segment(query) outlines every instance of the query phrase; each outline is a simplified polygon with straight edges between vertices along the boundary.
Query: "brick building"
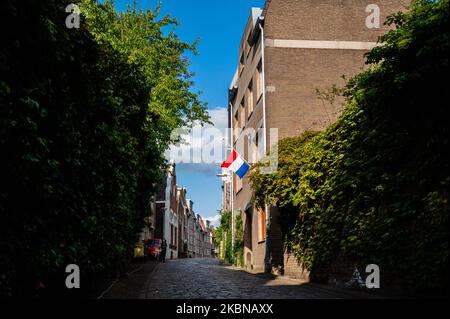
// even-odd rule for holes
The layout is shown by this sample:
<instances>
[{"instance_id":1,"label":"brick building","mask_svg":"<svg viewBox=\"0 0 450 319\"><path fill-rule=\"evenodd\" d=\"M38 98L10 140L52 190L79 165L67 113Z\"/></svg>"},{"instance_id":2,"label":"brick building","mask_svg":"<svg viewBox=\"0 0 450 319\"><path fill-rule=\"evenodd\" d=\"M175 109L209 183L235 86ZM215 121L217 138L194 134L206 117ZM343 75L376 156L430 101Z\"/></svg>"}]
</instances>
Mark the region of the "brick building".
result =
<instances>
[{"instance_id":1,"label":"brick building","mask_svg":"<svg viewBox=\"0 0 450 319\"><path fill-rule=\"evenodd\" d=\"M187 228L188 250L188 257L191 258L195 257L196 246L195 243L195 230L196 216L194 212L193 211L193 204L194 204L191 200L187 200L189 208L187 216Z\"/></svg>"},{"instance_id":2,"label":"brick building","mask_svg":"<svg viewBox=\"0 0 450 319\"><path fill-rule=\"evenodd\" d=\"M154 219L154 238L165 238L169 246L165 257L169 259L184 258L211 257L213 248L212 241L212 228L208 220L204 220L200 215L195 213L193 209L193 202L186 198L187 193L187 189L177 185L176 174L176 165L172 162L167 169L160 183L154 204L156 213Z\"/></svg>"},{"instance_id":3,"label":"brick building","mask_svg":"<svg viewBox=\"0 0 450 319\"><path fill-rule=\"evenodd\" d=\"M176 180L176 167L174 163L171 163L167 169L159 185L156 199L155 238L166 239L168 245L166 253L166 258L177 258L178 254L178 196L178 192Z\"/></svg>"},{"instance_id":4,"label":"brick building","mask_svg":"<svg viewBox=\"0 0 450 319\"><path fill-rule=\"evenodd\" d=\"M177 207L178 223L178 258L186 258L188 255L188 231L187 227L189 208L188 202L186 198L186 194L187 192L186 188L178 187L177 190L177 201L178 209Z\"/></svg>"},{"instance_id":5,"label":"brick building","mask_svg":"<svg viewBox=\"0 0 450 319\"><path fill-rule=\"evenodd\" d=\"M328 103L320 99L318 92L326 92L335 85L342 88L346 80L360 72L364 66L364 54L376 45L377 38L388 30L383 24L388 15L407 8L409 1L393 0L382 0L374 2L369 0L267 0L263 9L253 8L244 30L238 53L238 66L229 89L229 104L228 108L230 125L233 129L232 145L250 163L258 162L278 139L299 135L308 130L323 130L337 119L342 107L340 101ZM244 228L244 262L247 267L257 271L269 270L296 277L308 277L294 257L283 250L276 207L256 210L251 200L252 192L247 179L241 180L234 174L232 199L234 214L243 214ZM225 191L223 203L231 202ZM259 132L247 134L245 130L250 128ZM224 190L228 189L225 181Z\"/></svg>"}]
</instances>

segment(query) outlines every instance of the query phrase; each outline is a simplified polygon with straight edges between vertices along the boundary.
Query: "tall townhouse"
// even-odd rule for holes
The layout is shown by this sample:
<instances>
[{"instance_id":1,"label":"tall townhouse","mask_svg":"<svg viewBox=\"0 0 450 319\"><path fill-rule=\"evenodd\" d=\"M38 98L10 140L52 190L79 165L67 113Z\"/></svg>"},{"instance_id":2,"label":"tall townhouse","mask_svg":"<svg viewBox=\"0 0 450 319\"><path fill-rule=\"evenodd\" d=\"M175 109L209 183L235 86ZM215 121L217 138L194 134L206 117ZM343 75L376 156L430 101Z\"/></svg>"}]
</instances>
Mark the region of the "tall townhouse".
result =
<instances>
[{"instance_id":1,"label":"tall townhouse","mask_svg":"<svg viewBox=\"0 0 450 319\"><path fill-rule=\"evenodd\" d=\"M210 257L212 256L211 252L212 248L211 240L212 242L211 225L209 220L205 220L206 224L205 245L205 257Z\"/></svg>"},{"instance_id":2,"label":"tall townhouse","mask_svg":"<svg viewBox=\"0 0 450 319\"><path fill-rule=\"evenodd\" d=\"M291 136L297 136L308 130L323 130L337 119L341 110L341 103L329 103L319 98L318 92L326 92L335 85L342 88L346 80L360 72L364 66L364 54L374 47L379 36L389 30L383 23L388 15L407 8L409 1L391 0L267 0L263 9L253 8L244 29L237 57L237 69L229 89L229 123L235 130L232 135L232 145L250 163L255 163L280 139ZM242 214L244 225L244 260L246 267L259 271L279 272L296 277L303 275L302 269L291 255L283 250L276 207L258 210L252 203L252 192L247 179L241 180L234 173L232 199L224 192L224 203L232 202L234 214ZM247 133L246 129L259 130L260 134ZM232 184L224 184L224 191Z\"/></svg>"},{"instance_id":3,"label":"tall townhouse","mask_svg":"<svg viewBox=\"0 0 450 319\"><path fill-rule=\"evenodd\" d=\"M148 239L153 238L154 238L155 234L156 213L156 209L155 196L152 196L149 200L149 202L147 214L144 219L145 226L144 227L139 235L139 242L142 242Z\"/></svg>"},{"instance_id":4,"label":"tall townhouse","mask_svg":"<svg viewBox=\"0 0 450 319\"><path fill-rule=\"evenodd\" d=\"M190 258L194 258L195 256L195 214L193 211L193 204L194 204L192 200L187 200L188 206L189 207L187 215L187 229L188 249L188 257Z\"/></svg>"},{"instance_id":5,"label":"tall townhouse","mask_svg":"<svg viewBox=\"0 0 450 319\"><path fill-rule=\"evenodd\" d=\"M187 193L187 189L177 185L176 172L176 165L172 162L168 167L159 185L156 197L156 201L151 201L150 206L154 205L155 214L149 213L149 229L145 229L142 236L146 238L150 237L166 239L168 246L166 254L166 259L184 258L207 257L211 257L211 230L209 225L209 221L205 221L200 215L195 213L193 209L193 201L186 198Z\"/></svg>"},{"instance_id":6,"label":"tall townhouse","mask_svg":"<svg viewBox=\"0 0 450 319\"><path fill-rule=\"evenodd\" d=\"M188 255L188 245L187 222L188 214L189 210L186 198L186 194L187 192L186 188L178 187L177 192L177 199L178 231L178 258L186 258Z\"/></svg>"},{"instance_id":7,"label":"tall townhouse","mask_svg":"<svg viewBox=\"0 0 450 319\"><path fill-rule=\"evenodd\" d=\"M194 230L195 250L195 257L197 258L202 257L202 247L203 247L201 239L201 233L200 218L201 218L199 214L197 214L195 219L195 223L194 226L195 226Z\"/></svg>"},{"instance_id":8,"label":"tall townhouse","mask_svg":"<svg viewBox=\"0 0 450 319\"><path fill-rule=\"evenodd\" d=\"M200 257L210 257L211 253L210 252L211 249L209 241L209 231L207 225L209 222L208 223L199 215L199 231L200 251Z\"/></svg>"},{"instance_id":9,"label":"tall townhouse","mask_svg":"<svg viewBox=\"0 0 450 319\"><path fill-rule=\"evenodd\" d=\"M211 256L212 258L216 258L217 256L217 250L214 233L215 232L215 228L212 224L210 227L210 240L211 252Z\"/></svg>"},{"instance_id":10,"label":"tall townhouse","mask_svg":"<svg viewBox=\"0 0 450 319\"><path fill-rule=\"evenodd\" d=\"M166 239L168 245L166 253L166 258L177 258L178 254L178 213L177 193L178 193L176 181L176 167L174 163L171 163L167 169L163 177L159 186L156 203L155 234L155 238Z\"/></svg>"}]
</instances>

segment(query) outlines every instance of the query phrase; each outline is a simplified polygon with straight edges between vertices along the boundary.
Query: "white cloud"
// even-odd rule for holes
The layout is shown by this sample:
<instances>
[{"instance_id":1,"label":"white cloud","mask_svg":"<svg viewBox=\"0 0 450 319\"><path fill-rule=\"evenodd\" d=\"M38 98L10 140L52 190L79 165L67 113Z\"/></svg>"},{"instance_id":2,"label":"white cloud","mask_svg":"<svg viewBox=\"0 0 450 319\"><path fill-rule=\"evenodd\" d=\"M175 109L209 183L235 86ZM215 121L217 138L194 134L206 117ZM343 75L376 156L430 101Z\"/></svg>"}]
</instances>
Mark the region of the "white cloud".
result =
<instances>
[{"instance_id":1,"label":"white cloud","mask_svg":"<svg viewBox=\"0 0 450 319\"><path fill-rule=\"evenodd\" d=\"M220 171L220 165L226 157L225 143L228 142L223 138L228 136L228 113L226 107L218 107L208 110L212 124L207 124L203 126L198 125L194 126L189 134L183 134L182 137L186 143L176 146L171 146L166 153L166 158L174 161L188 170L198 172L210 174L214 174Z\"/></svg>"},{"instance_id":2,"label":"white cloud","mask_svg":"<svg viewBox=\"0 0 450 319\"><path fill-rule=\"evenodd\" d=\"M220 224L220 219L221 215L220 214L210 217L205 217L205 219L210 221L211 225L215 226L213 227L218 227Z\"/></svg>"},{"instance_id":3,"label":"white cloud","mask_svg":"<svg viewBox=\"0 0 450 319\"><path fill-rule=\"evenodd\" d=\"M211 122L213 122L213 126L217 128L228 128L228 115L227 108L225 107L217 107L209 111L210 116L211 118Z\"/></svg>"},{"instance_id":4,"label":"white cloud","mask_svg":"<svg viewBox=\"0 0 450 319\"><path fill-rule=\"evenodd\" d=\"M188 172L192 172L215 176L217 174L221 173L222 169L221 169L220 165L219 165L215 163L211 164L206 164L184 163L180 163L175 167L177 167L177 171L180 170Z\"/></svg>"}]
</instances>

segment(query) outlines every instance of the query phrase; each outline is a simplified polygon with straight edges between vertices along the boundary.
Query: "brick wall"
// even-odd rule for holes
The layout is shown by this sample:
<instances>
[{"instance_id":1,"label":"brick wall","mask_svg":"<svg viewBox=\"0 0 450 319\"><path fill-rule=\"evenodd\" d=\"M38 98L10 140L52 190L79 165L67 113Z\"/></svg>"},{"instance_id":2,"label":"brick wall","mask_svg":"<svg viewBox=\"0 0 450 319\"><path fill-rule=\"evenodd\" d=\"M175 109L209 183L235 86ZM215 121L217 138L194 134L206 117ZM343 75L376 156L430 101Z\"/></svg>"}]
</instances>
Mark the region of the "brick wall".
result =
<instances>
[{"instance_id":1,"label":"brick wall","mask_svg":"<svg viewBox=\"0 0 450 319\"><path fill-rule=\"evenodd\" d=\"M265 34L267 38L290 39L317 40L371 41L376 41L379 35L386 32L388 27L382 25L388 15L401 10L406 10L411 0L295 0L272 0L269 5L265 14ZM370 29L366 27L366 17L370 14L366 12L366 7L371 4L379 5L380 11L381 29Z\"/></svg>"},{"instance_id":2,"label":"brick wall","mask_svg":"<svg viewBox=\"0 0 450 319\"><path fill-rule=\"evenodd\" d=\"M283 256L284 258L284 275L288 276L292 278L300 279L304 281L309 281L310 279L310 272L304 267L303 266L295 255L286 251L285 251Z\"/></svg>"},{"instance_id":3,"label":"brick wall","mask_svg":"<svg viewBox=\"0 0 450 319\"><path fill-rule=\"evenodd\" d=\"M279 129L279 138L298 135L307 130L323 130L336 120L342 110L342 100L338 100L332 104L320 99L315 90L325 92L333 86L343 87L346 82L342 77L349 79L361 71L365 65L364 60L364 54L368 51L358 50L282 48L266 46L265 53L267 119L268 127ZM273 0L268 7L265 16L265 34L266 42L276 39L333 41L353 41L372 42L377 41L378 37L388 31L388 27L382 24L388 15L401 10L405 10L410 1L404 0L382 0L378 1L366 0ZM366 6L375 2L380 8L381 24L380 29L369 29L366 25L366 18L369 14L366 10Z\"/></svg>"},{"instance_id":4,"label":"brick wall","mask_svg":"<svg viewBox=\"0 0 450 319\"><path fill-rule=\"evenodd\" d=\"M345 84L344 76L348 79L361 71L364 65L363 56L365 52L357 50L337 50L268 48L266 50L266 87L271 87L266 96L266 109L268 128L278 128L279 139L291 136L297 136L307 130L323 130L336 120L342 109L342 99L337 99L333 104L325 100L320 100L316 90L327 92L334 85L342 88Z\"/></svg>"}]
</instances>

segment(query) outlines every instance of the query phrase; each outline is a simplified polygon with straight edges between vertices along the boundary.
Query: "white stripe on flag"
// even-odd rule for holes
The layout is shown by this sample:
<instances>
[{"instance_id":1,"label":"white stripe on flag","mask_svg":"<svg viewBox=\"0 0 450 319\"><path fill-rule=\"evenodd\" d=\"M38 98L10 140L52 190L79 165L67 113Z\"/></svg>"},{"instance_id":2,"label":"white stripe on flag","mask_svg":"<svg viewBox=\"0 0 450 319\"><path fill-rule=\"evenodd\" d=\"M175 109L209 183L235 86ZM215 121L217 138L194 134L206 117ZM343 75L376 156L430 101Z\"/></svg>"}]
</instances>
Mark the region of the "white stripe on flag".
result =
<instances>
[{"instance_id":1,"label":"white stripe on flag","mask_svg":"<svg viewBox=\"0 0 450 319\"><path fill-rule=\"evenodd\" d=\"M238 155L234 162L229 166L229 170L230 168L233 172L237 172L238 169L239 171L239 169L244 163L244 162L240 156Z\"/></svg>"}]
</instances>

